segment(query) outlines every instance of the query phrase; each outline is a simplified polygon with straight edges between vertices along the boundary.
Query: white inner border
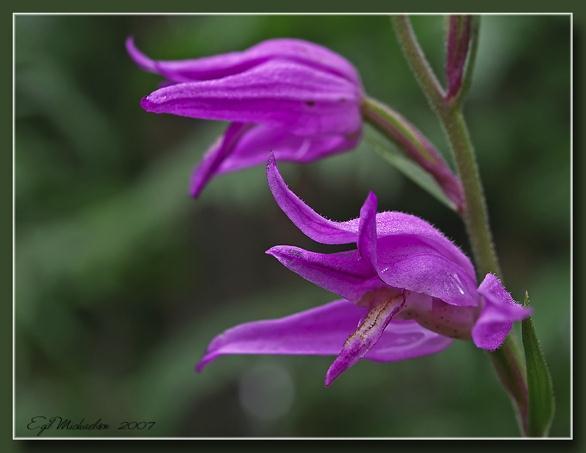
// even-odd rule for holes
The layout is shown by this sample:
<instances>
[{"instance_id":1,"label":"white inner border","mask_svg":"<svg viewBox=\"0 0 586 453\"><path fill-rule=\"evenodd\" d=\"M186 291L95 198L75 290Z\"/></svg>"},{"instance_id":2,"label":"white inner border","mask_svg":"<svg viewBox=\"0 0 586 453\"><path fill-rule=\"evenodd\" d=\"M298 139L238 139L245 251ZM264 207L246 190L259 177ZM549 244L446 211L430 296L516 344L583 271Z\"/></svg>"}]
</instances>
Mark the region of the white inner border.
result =
<instances>
[{"instance_id":1,"label":"white inner border","mask_svg":"<svg viewBox=\"0 0 586 453\"><path fill-rule=\"evenodd\" d=\"M129 12L111 13L41 12L31 13L13 12L12 17L12 112L13 119L12 130L12 177L13 181L12 188L13 195L12 202L13 233L12 238L13 249L12 294L12 369L13 379L12 390L13 396L12 407L13 427L12 440L19 440L467 440L471 439L486 440L525 440L533 438L513 437L398 437L35 437L26 437L16 436L15 400L15 285L15 259L16 253L15 232L15 140L15 87L16 83L15 62L15 37L17 16L238 16L242 15L253 16L275 15L280 16L387 16L409 15L414 16L441 16L453 14L464 15L499 16L570 16L570 22L570 359L570 437L545 437L541 440L573 440L573 307L573 153L574 146L573 135L574 106L573 99L573 64L574 42L573 34L574 26L572 12L561 12L539 13L535 12L525 13L520 12L510 13L439 12L429 13L395 13L391 12L353 13L307 13L297 12L275 13L260 12L222 13L213 12L199 13L148 12L135 13Z\"/></svg>"}]
</instances>

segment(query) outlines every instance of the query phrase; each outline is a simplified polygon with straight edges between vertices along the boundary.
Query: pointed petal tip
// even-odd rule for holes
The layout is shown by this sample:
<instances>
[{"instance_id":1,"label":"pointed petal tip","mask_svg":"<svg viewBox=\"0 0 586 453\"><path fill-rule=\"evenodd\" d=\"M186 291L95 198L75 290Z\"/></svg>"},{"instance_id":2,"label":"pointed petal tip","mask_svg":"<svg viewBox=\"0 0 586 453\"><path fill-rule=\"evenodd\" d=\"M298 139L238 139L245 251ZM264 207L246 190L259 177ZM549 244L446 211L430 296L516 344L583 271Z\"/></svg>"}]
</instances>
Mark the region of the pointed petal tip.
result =
<instances>
[{"instance_id":1,"label":"pointed petal tip","mask_svg":"<svg viewBox=\"0 0 586 453\"><path fill-rule=\"evenodd\" d=\"M218 353L217 349L213 347L213 339L211 344L209 345L199 361L195 364L194 371L198 373L202 373L207 366L223 354Z\"/></svg>"},{"instance_id":2,"label":"pointed petal tip","mask_svg":"<svg viewBox=\"0 0 586 453\"><path fill-rule=\"evenodd\" d=\"M378 199L376 195L373 191L369 191L369 192L363 204L363 209L367 209L370 211L374 211L375 215L377 210L378 204Z\"/></svg>"},{"instance_id":3,"label":"pointed petal tip","mask_svg":"<svg viewBox=\"0 0 586 453\"><path fill-rule=\"evenodd\" d=\"M199 185L194 185L196 186L191 186L189 190L189 196L193 199L197 200L203 190L203 186Z\"/></svg>"},{"instance_id":4,"label":"pointed petal tip","mask_svg":"<svg viewBox=\"0 0 586 453\"><path fill-rule=\"evenodd\" d=\"M347 369L340 365L340 364L337 358L330 366L327 371L325 376L324 383L325 387L330 387L333 382L338 379L338 377Z\"/></svg>"},{"instance_id":5,"label":"pointed petal tip","mask_svg":"<svg viewBox=\"0 0 586 453\"><path fill-rule=\"evenodd\" d=\"M140 99L139 105L143 110L150 113L161 114L174 114L174 112L168 109L165 105L165 98L163 97L157 96L158 90Z\"/></svg>"},{"instance_id":6,"label":"pointed petal tip","mask_svg":"<svg viewBox=\"0 0 586 453\"><path fill-rule=\"evenodd\" d=\"M142 98L141 99L139 103L140 107L144 110L148 112L155 112L155 108L156 104L150 99L150 95L149 95Z\"/></svg>"},{"instance_id":7,"label":"pointed petal tip","mask_svg":"<svg viewBox=\"0 0 586 453\"><path fill-rule=\"evenodd\" d=\"M205 353L202 357L196 364L194 368L195 373L199 373L203 372L204 368L213 360L213 355L212 357L209 353Z\"/></svg>"},{"instance_id":8,"label":"pointed petal tip","mask_svg":"<svg viewBox=\"0 0 586 453\"><path fill-rule=\"evenodd\" d=\"M280 185L285 185L284 181L280 173L277 165L276 158L273 152L271 152L268 158L266 168L267 178L270 190L275 197Z\"/></svg>"},{"instance_id":9,"label":"pointed petal tip","mask_svg":"<svg viewBox=\"0 0 586 453\"><path fill-rule=\"evenodd\" d=\"M133 36L129 35L125 41L125 45L127 52L132 60L142 69L146 71L155 72L154 61L141 51L137 47Z\"/></svg>"},{"instance_id":10,"label":"pointed petal tip","mask_svg":"<svg viewBox=\"0 0 586 453\"><path fill-rule=\"evenodd\" d=\"M189 187L189 194L191 198L196 199L198 198L209 181L209 177L206 178L204 174L203 176L200 171L198 171L201 167L200 165L192 176Z\"/></svg>"},{"instance_id":11,"label":"pointed petal tip","mask_svg":"<svg viewBox=\"0 0 586 453\"><path fill-rule=\"evenodd\" d=\"M370 190L367 196L367 200L371 201L376 203L377 201L377 197L374 191Z\"/></svg>"},{"instance_id":12,"label":"pointed petal tip","mask_svg":"<svg viewBox=\"0 0 586 453\"><path fill-rule=\"evenodd\" d=\"M285 258L287 254L286 251L290 250L293 247L289 246L285 246L279 245L281 246L274 246L269 249L265 251L265 254L272 256L278 260L280 261Z\"/></svg>"},{"instance_id":13,"label":"pointed petal tip","mask_svg":"<svg viewBox=\"0 0 586 453\"><path fill-rule=\"evenodd\" d=\"M274 258L280 263L286 266L286 264L289 260L288 259L287 253L285 251L285 247L287 246L275 246L265 251L265 255L266 254L273 257Z\"/></svg>"},{"instance_id":14,"label":"pointed petal tip","mask_svg":"<svg viewBox=\"0 0 586 453\"><path fill-rule=\"evenodd\" d=\"M128 35L125 40L125 47L129 52L130 54L131 50L136 50L135 39L134 41L134 36L130 35Z\"/></svg>"}]
</instances>

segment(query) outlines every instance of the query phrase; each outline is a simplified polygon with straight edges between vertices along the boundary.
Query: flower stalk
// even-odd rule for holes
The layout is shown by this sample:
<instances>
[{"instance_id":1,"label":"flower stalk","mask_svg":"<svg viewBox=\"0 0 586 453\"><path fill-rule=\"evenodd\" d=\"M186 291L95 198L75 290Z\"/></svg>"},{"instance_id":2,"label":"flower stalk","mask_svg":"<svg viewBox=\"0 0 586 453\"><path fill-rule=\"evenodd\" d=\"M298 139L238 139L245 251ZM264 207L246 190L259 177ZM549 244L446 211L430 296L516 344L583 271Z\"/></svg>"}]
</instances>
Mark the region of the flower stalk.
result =
<instances>
[{"instance_id":1,"label":"flower stalk","mask_svg":"<svg viewBox=\"0 0 586 453\"><path fill-rule=\"evenodd\" d=\"M467 65L461 65L460 70L464 71L462 76L460 92L450 98L444 91L429 64L415 34L409 16L397 16L392 19L394 28L403 53L430 105L436 114L447 136L463 187L466 208L462 214L479 276L490 272L500 276L501 272L489 224L485 198L473 146L465 119L461 108L462 90L466 91L469 85L477 46L478 22L473 25L469 34L472 41L468 47ZM517 413L519 425L522 434L526 434L528 406L527 386L524 367L522 363L513 337L509 336L502 347L489 354L501 383L511 398Z\"/></svg>"}]
</instances>

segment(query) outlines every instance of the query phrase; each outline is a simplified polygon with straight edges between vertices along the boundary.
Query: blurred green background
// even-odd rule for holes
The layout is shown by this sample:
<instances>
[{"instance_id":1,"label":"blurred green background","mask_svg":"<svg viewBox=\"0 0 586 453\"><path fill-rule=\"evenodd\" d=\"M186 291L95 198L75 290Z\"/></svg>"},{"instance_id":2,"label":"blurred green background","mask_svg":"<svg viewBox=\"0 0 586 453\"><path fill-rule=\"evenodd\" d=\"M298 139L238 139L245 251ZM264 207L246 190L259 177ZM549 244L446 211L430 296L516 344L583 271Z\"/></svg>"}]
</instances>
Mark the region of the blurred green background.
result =
<instances>
[{"instance_id":1,"label":"blurred green background","mask_svg":"<svg viewBox=\"0 0 586 453\"><path fill-rule=\"evenodd\" d=\"M222 130L223 124L144 113L137 104L140 98L156 88L161 79L137 69L124 52L124 38L134 35L140 48L157 59L189 58L242 49L267 38L288 36L312 40L340 52L359 68L367 91L403 112L445 152L448 145L398 50L387 16L17 16L16 29L16 436L35 435L26 428L31 417L40 415L104 421L114 428L122 421L157 421L150 431L45 432L43 436L516 436L517 430L508 399L500 389L486 355L463 341L435 356L395 364L360 363L327 390L322 381L331 358L291 357L224 357L198 375L192 370L211 337L236 323L290 314L335 298L286 270L263 251L276 244L292 244L320 251L332 250L307 240L277 208L267 188L262 167L216 178L197 202L187 197L188 178L206 148ZM519 301L526 288L533 298L536 327L552 370L558 407L551 435L570 435L570 24L568 16L484 16L476 72L466 110L477 151L497 245L509 289ZM306 166L287 164L281 166L291 187L319 212L337 220L355 217L368 190L376 191L381 209L408 211L430 220L469 252L462 224L454 214L380 158L366 139L357 150ZM444 21L428 16L413 20L436 71L442 69Z\"/></svg>"}]
</instances>

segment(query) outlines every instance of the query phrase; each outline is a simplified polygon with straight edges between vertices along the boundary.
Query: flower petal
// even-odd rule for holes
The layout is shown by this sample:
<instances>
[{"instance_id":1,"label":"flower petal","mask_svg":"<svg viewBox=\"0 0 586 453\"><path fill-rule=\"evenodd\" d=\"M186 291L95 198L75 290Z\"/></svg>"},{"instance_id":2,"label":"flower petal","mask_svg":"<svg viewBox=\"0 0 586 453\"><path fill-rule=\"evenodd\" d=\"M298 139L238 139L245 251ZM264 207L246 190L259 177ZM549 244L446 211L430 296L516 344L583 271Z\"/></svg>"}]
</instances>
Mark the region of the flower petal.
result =
<instances>
[{"instance_id":1,"label":"flower petal","mask_svg":"<svg viewBox=\"0 0 586 453\"><path fill-rule=\"evenodd\" d=\"M385 212L376 214L376 198L370 194L362 208L360 218L344 222L336 222L323 218L304 203L287 187L272 158L267 165L269 185L277 203L298 228L312 239L327 244L335 244L357 242L360 255L363 260L359 264L364 268L364 260L371 263L377 271L381 279L390 286L399 289L404 289L438 298L449 304L461 306L478 306L479 298L476 289L476 278L474 269L469 259L449 239L428 223L418 217L398 212ZM338 290L331 285L327 288L341 295Z\"/></svg>"},{"instance_id":2,"label":"flower petal","mask_svg":"<svg viewBox=\"0 0 586 453\"><path fill-rule=\"evenodd\" d=\"M248 123L231 123L224 134L211 146L194 172L191 179L190 192L193 197L197 197L213 177L217 175L235 171L265 163L272 152L281 160L300 162L308 162L325 157L331 154L346 151L355 147L359 139L359 135L349 138L343 135L316 137L301 137L290 134L286 129Z\"/></svg>"},{"instance_id":3,"label":"flower petal","mask_svg":"<svg viewBox=\"0 0 586 453\"><path fill-rule=\"evenodd\" d=\"M496 276L492 274L487 274L485 278L477 290L484 298L485 303L472 331L472 337L476 346L483 349L494 350L500 347L512 328L512 322L519 321L531 316L532 310L519 304L517 304Z\"/></svg>"},{"instance_id":4,"label":"flower petal","mask_svg":"<svg viewBox=\"0 0 586 453\"><path fill-rule=\"evenodd\" d=\"M358 219L354 219L346 222L337 222L326 219L317 213L288 188L277 167L274 156L271 156L267 163L267 178L270 189L278 205L295 225L305 234L312 239L323 244L342 244L356 242L358 227Z\"/></svg>"},{"instance_id":5,"label":"flower petal","mask_svg":"<svg viewBox=\"0 0 586 453\"><path fill-rule=\"evenodd\" d=\"M411 236L417 239L421 244L425 244L431 249L433 249L446 260L452 262L469 278L474 279L474 286L476 286L475 268L469 258L456 245L437 229L424 220L416 216L399 212L382 212L377 215L377 235L379 239L378 250L381 254L386 246L394 241L393 237L402 237Z\"/></svg>"},{"instance_id":6,"label":"flower petal","mask_svg":"<svg viewBox=\"0 0 586 453\"><path fill-rule=\"evenodd\" d=\"M371 307L354 332L346 340L342 349L327 371L325 379L325 385L328 386L344 372L366 355L379 340L389 323L405 304L405 294L403 293L394 298L387 298Z\"/></svg>"},{"instance_id":7,"label":"flower petal","mask_svg":"<svg viewBox=\"0 0 586 453\"><path fill-rule=\"evenodd\" d=\"M144 70L156 73L175 82L183 82L197 80L207 80L221 78L242 72L273 59L283 59L306 65L315 69L342 77L353 83L360 85L360 79L356 70L347 60L338 54L324 47L304 40L283 38L266 40L242 52L233 52L212 56L193 59L170 61L154 61L135 47L134 38L130 37L126 39L126 47L129 54L136 64Z\"/></svg>"},{"instance_id":8,"label":"flower petal","mask_svg":"<svg viewBox=\"0 0 586 453\"><path fill-rule=\"evenodd\" d=\"M480 303L476 288L476 281L475 274L465 267L462 267L460 262L453 260L451 255L447 254L443 243L435 241L430 241L425 237L411 234L389 236L379 239L377 245L377 266L378 274L382 280L390 286L415 292L438 298L451 305L464 306L476 306Z\"/></svg>"},{"instance_id":9,"label":"flower petal","mask_svg":"<svg viewBox=\"0 0 586 453\"><path fill-rule=\"evenodd\" d=\"M372 349L368 352L364 358L378 362L390 362L406 360L418 357L434 354L443 350L452 344L453 340L424 328L414 321L398 322L392 320L387 327L382 336Z\"/></svg>"},{"instance_id":10,"label":"flower petal","mask_svg":"<svg viewBox=\"0 0 586 453\"><path fill-rule=\"evenodd\" d=\"M276 60L264 63L245 72L214 80L198 81L179 83L156 90L141 101L142 108L152 113L165 113L194 118L243 122L266 123L287 127L292 134L309 136L343 134L355 134L361 129L361 116L359 106L361 95L356 86L342 78L315 70L307 66L285 61Z\"/></svg>"},{"instance_id":11,"label":"flower petal","mask_svg":"<svg viewBox=\"0 0 586 453\"><path fill-rule=\"evenodd\" d=\"M245 133L219 168L219 173L226 173L261 164L265 165L272 151L277 160L306 163L337 153L343 152L354 148L360 140L360 134L349 135L327 135L316 137L305 137L291 134L286 128L280 128L262 124L258 124Z\"/></svg>"},{"instance_id":12,"label":"flower petal","mask_svg":"<svg viewBox=\"0 0 586 453\"><path fill-rule=\"evenodd\" d=\"M376 195L372 192L370 192L362 207L360 212L359 229L357 244L358 250L362 258L371 264L375 270L377 267L377 231L376 224L377 202Z\"/></svg>"},{"instance_id":13,"label":"flower petal","mask_svg":"<svg viewBox=\"0 0 586 453\"><path fill-rule=\"evenodd\" d=\"M305 234L312 239L323 244L343 244L357 242L360 223L360 218L341 222L332 221L321 216L308 206L292 191L288 188L277 167L274 159L269 159L267 166L267 175L270 188L277 203L294 224ZM378 240L391 237L411 235L428 244L430 248L435 250L447 260L454 262L463 274L474 280L472 287L476 288L475 271L470 259L454 244L439 231L427 222L413 215L397 212L387 212L376 213L376 232ZM372 215L372 207L368 207L368 212Z\"/></svg>"},{"instance_id":14,"label":"flower petal","mask_svg":"<svg viewBox=\"0 0 586 453\"><path fill-rule=\"evenodd\" d=\"M205 154L200 165L192 176L190 187L190 192L193 197L197 197L212 178L218 173L221 166L232 152L240 139L253 125L241 123L233 123L229 125L224 134Z\"/></svg>"},{"instance_id":15,"label":"flower petal","mask_svg":"<svg viewBox=\"0 0 586 453\"><path fill-rule=\"evenodd\" d=\"M451 245L447 239L425 232L421 235L411 233L407 234L395 234L377 239L376 211L377 207L376 195L370 193L361 210L357 246L361 257L372 265L383 281L395 288L421 293L444 300L455 305L474 305L478 303L476 293L476 281L474 275L466 267L462 268L458 262L454 262L445 247Z\"/></svg>"},{"instance_id":16,"label":"flower petal","mask_svg":"<svg viewBox=\"0 0 586 453\"><path fill-rule=\"evenodd\" d=\"M292 246L277 246L270 249L265 253L273 256L286 267L312 283L354 302L359 301L366 292L385 286L369 263L359 259L357 250L327 254L316 253Z\"/></svg>"},{"instance_id":17,"label":"flower petal","mask_svg":"<svg viewBox=\"0 0 586 453\"><path fill-rule=\"evenodd\" d=\"M337 300L324 305L297 313L280 319L256 321L242 324L227 330L213 339L196 368L200 372L209 363L221 355L242 354L305 355L316 355L321 356L338 355L346 339L355 329L368 310L344 300ZM409 359L439 352L451 344L451 340L431 332L421 327L414 322L396 322L392 321L377 343L366 355L366 359L381 362L389 362Z\"/></svg>"}]
</instances>

